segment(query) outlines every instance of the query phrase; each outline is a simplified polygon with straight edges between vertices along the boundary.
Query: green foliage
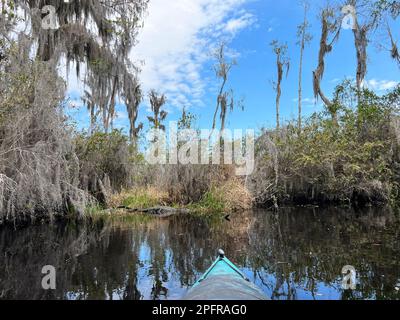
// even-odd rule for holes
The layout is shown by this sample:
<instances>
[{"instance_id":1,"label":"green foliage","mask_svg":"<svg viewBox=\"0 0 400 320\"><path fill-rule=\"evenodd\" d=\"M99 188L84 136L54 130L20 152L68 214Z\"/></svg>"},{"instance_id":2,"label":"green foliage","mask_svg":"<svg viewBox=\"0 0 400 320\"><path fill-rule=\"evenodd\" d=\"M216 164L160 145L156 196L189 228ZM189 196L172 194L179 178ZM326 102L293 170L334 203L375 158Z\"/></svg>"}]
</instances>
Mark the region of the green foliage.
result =
<instances>
[{"instance_id":1,"label":"green foliage","mask_svg":"<svg viewBox=\"0 0 400 320\"><path fill-rule=\"evenodd\" d=\"M85 208L85 217L101 217L105 215L105 212L104 207L101 206L97 204L91 206L89 206Z\"/></svg>"},{"instance_id":2,"label":"green foliage","mask_svg":"<svg viewBox=\"0 0 400 320\"><path fill-rule=\"evenodd\" d=\"M154 129L159 129L165 131L165 125L162 123L166 120L168 113L164 110L162 109L166 102L166 97L164 94L160 94L154 90L151 90L149 94L149 98L151 106L151 109L153 113L153 116L149 116L147 117L149 121L150 127Z\"/></svg>"},{"instance_id":3,"label":"green foliage","mask_svg":"<svg viewBox=\"0 0 400 320\"><path fill-rule=\"evenodd\" d=\"M114 130L109 134L101 132L97 132L89 136L84 133L77 136L76 143L77 149L79 153L81 159L86 160L91 160L91 156L97 157L100 159L104 158L107 159L112 160L115 155L119 153L121 149L128 146L128 138L119 130ZM111 163L107 163L107 161L98 161L95 165L96 167L105 172L107 172Z\"/></svg>"},{"instance_id":4,"label":"green foliage","mask_svg":"<svg viewBox=\"0 0 400 320\"><path fill-rule=\"evenodd\" d=\"M225 208L225 204L223 198L217 189L213 188L205 194L199 202L190 206L193 211L200 212L219 213L223 213Z\"/></svg>"},{"instance_id":5,"label":"green foliage","mask_svg":"<svg viewBox=\"0 0 400 320\"><path fill-rule=\"evenodd\" d=\"M154 197L153 197L149 194L145 192L138 192L133 195L131 195L124 199L122 203L124 207L125 206L131 208L140 209L144 209L154 207L158 205L160 205L159 200L158 198Z\"/></svg>"},{"instance_id":6,"label":"green foliage","mask_svg":"<svg viewBox=\"0 0 400 320\"><path fill-rule=\"evenodd\" d=\"M99 153L109 156L114 153L117 152L121 145L127 145L128 138L123 134L121 130L114 130L109 134L102 132L97 132L88 137L85 133L78 135L76 142L78 147L84 147L85 153L87 155L94 153L99 154Z\"/></svg>"},{"instance_id":7,"label":"green foliage","mask_svg":"<svg viewBox=\"0 0 400 320\"><path fill-rule=\"evenodd\" d=\"M180 130L189 129L193 129L194 124L197 119L196 115L195 115L190 112L186 111L186 110L184 107L182 113L180 120L179 118L178 123L178 129Z\"/></svg>"},{"instance_id":8,"label":"green foliage","mask_svg":"<svg viewBox=\"0 0 400 320\"><path fill-rule=\"evenodd\" d=\"M279 185L275 187L279 200L299 200L307 202L320 201L351 202L357 201L376 202L389 202L398 192L398 180L400 176L400 172L394 164L398 162L398 155L399 145L395 132L398 128L394 124L399 117L398 110L399 88L381 97L366 89L359 93L349 82L345 82L336 88L335 96L336 118L326 117L331 111L314 114L306 123L303 130L299 133L295 124L289 124L281 134L273 133L272 138L278 150L279 166ZM269 153L264 159L265 163L272 162ZM258 146L258 152L264 148Z\"/></svg>"},{"instance_id":9,"label":"green foliage","mask_svg":"<svg viewBox=\"0 0 400 320\"><path fill-rule=\"evenodd\" d=\"M100 206L91 206L86 208L85 214L85 218L90 220L92 222L99 222L107 224L110 224L115 227L122 226L125 228L128 227L134 227L139 225L148 223L154 221L154 217L150 215L144 214L133 214L128 212L124 210L112 210L110 209L106 210Z\"/></svg>"},{"instance_id":10,"label":"green foliage","mask_svg":"<svg viewBox=\"0 0 400 320\"><path fill-rule=\"evenodd\" d=\"M24 68L17 69L12 72L9 71L10 67L10 60L14 59L19 56L17 44L12 43L8 45L4 41L0 41L0 51L2 58L0 61L0 80L2 84L0 87L0 94L1 98L0 105L0 125L2 120L16 112L17 110L22 108L25 109L30 108L32 104L32 100L34 96L35 84L39 75L41 65L32 61L28 61L24 64Z\"/></svg>"},{"instance_id":11,"label":"green foliage","mask_svg":"<svg viewBox=\"0 0 400 320\"><path fill-rule=\"evenodd\" d=\"M97 132L90 135L84 133L78 134L75 140L76 149L76 153L80 162L81 176L87 178L90 182L89 189L97 184L98 179L102 180L107 176L110 180L110 187L118 190L126 185L129 180L131 169L131 164L133 163L134 155L129 144L127 136L123 134L121 130L114 130L110 133ZM95 193L98 190L90 190Z\"/></svg>"},{"instance_id":12,"label":"green foliage","mask_svg":"<svg viewBox=\"0 0 400 320\"><path fill-rule=\"evenodd\" d=\"M1 6L1 13L4 19L7 20L11 20L15 18L16 18L15 9L16 9L15 2L14 0L8 0L6 1L2 1Z\"/></svg>"}]
</instances>

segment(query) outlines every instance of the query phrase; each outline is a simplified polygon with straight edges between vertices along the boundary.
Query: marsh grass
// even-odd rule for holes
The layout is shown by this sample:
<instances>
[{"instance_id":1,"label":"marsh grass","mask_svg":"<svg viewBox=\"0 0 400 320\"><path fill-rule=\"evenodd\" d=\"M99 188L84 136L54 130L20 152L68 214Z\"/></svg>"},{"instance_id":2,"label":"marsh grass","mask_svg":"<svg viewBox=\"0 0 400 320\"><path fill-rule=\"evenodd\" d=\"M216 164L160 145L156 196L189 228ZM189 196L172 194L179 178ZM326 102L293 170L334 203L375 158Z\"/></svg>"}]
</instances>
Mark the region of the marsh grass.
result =
<instances>
[{"instance_id":1,"label":"marsh grass","mask_svg":"<svg viewBox=\"0 0 400 320\"><path fill-rule=\"evenodd\" d=\"M111 207L117 207L121 206L138 209L143 209L152 207L157 206L161 206L170 205L168 198L168 194L153 187L145 187L141 188L137 187L129 190L125 190L120 193L111 196L110 203Z\"/></svg>"},{"instance_id":2,"label":"marsh grass","mask_svg":"<svg viewBox=\"0 0 400 320\"><path fill-rule=\"evenodd\" d=\"M222 196L216 192L216 189L213 189L205 194L201 200L199 202L188 205L188 208L194 212L199 213L197 214L223 213L225 209L225 204L224 204Z\"/></svg>"},{"instance_id":3,"label":"marsh grass","mask_svg":"<svg viewBox=\"0 0 400 320\"><path fill-rule=\"evenodd\" d=\"M235 178L233 178L218 186L213 186L202 198L199 202L189 205L189 208L194 211L206 213L225 213L246 210L252 208L252 200L250 194L242 182Z\"/></svg>"},{"instance_id":4,"label":"marsh grass","mask_svg":"<svg viewBox=\"0 0 400 320\"><path fill-rule=\"evenodd\" d=\"M109 224L113 227L118 227L125 226L123 227L136 226L146 224L156 219L156 217L150 215L139 213L131 213L126 210L120 209L105 209L96 205L95 207L87 207L86 212L85 218L92 221L97 222L102 221Z\"/></svg>"}]
</instances>

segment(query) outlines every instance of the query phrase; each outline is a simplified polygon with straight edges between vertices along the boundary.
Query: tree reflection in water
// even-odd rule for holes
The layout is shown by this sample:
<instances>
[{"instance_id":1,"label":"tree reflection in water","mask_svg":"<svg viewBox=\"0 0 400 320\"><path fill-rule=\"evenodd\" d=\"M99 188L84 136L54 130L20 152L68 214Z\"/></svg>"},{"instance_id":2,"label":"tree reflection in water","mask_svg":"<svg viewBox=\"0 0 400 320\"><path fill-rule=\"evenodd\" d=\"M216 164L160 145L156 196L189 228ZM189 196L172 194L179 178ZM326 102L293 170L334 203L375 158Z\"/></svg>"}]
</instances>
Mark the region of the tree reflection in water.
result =
<instances>
[{"instance_id":1,"label":"tree reflection in water","mask_svg":"<svg viewBox=\"0 0 400 320\"><path fill-rule=\"evenodd\" d=\"M306 209L292 208L274 214L263 210L231 215L231 223L217 216L211 219L188 216L173 217L167 220L133 221L128 222L102 221L85 225L61 224L36 226L17 231L6 228L0 229L0 299L179 299L213 261L217 248L223 248L229 257L272 299L400 299L400 293L394 289L400 279L400 224L394 213L386 209L373 210L367 209L361 212L339 209ZM341 286L341 268L346 265L353 265L358 273L358 285L355 291L342 291ZM41 290L41 270L44 265L54 265L57 270L57 289L53 291Z\"/></svg>"}]
</instances>

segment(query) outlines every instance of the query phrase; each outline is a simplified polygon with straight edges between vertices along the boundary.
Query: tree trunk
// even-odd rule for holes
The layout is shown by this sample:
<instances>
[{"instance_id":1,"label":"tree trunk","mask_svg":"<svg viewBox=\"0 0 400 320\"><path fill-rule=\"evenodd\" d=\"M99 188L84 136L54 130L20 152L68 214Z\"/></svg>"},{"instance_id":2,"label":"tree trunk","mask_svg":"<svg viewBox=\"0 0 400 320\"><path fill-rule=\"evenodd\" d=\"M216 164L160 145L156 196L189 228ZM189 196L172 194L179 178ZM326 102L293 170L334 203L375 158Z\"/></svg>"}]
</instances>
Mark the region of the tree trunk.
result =
<instances>
[{"instance_id":1,"label":"tree trunk","mask_svg":"<svg viewBox=\"0 0 400 320\"><path fill-rule=\"evenodd\" d=\"M279 53L277 56L277 65L278 77L276 91L277 91L276 100L276 123L277 127L276 127L279 131L280 127L280 108L281 88L281 84L283 76L283 64L281 61L281 57Z\"/></svg>"},{"instance_id":2,"label":"tree trunk","mask_svg":"<svg viewBox=\"0 0 400 320\"><path fill-rule=\"evenodd\" d=\"M302 126L302 78L303 60L304 50L305 42L304 44L305 38L303 33L300 56L299 77L299 81L298 100L299 98L298 105L298 123L299 133L301 132Z\"/></svg>"},{"instance_id":3,"label":"tree trunk","mask_svg":"<svg viewBox=\"0 0 400 320\"><path fill-rule=\"evenodd\" d=\"M367 54L368 38L367 36L368 30L366 26L360 27L357 24L357 28L354 31L354 38L357 55L357 69L356 78L357 88L359 92L361 91L365 77L367 72Z\"/></svg>"},{"instance_id":4,"label":"tree trunk","mask_svg":"<svg viewBox=\"0 0 400 320\"><path fill-rule=\"evenodd\" d=\"M280 81L277 85L277 89L276 104L276 126L279 131L280 128L280 102L281 92Z\"/></svg>"}]
</instances>

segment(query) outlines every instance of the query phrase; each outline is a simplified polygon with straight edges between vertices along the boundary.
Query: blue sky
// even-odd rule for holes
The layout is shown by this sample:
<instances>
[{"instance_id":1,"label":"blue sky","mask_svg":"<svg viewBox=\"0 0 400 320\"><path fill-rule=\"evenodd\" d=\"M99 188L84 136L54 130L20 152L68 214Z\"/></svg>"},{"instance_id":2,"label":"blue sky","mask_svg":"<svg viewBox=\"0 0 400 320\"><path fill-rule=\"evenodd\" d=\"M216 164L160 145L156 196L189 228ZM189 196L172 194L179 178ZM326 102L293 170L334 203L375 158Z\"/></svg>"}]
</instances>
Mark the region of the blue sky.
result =
<instances>
[{"instance_id":1,"label":"blue sky","mask_svg":"<svg viewBox=\"0 0 400 320\"><path fill-rule=\"evenodd\" d=\"M275 96L270 82L276 78L275 58L269 45L273 39L288 43L291 62L289 77L282 82L281 116L283 121L297 118L297 105L299 48L296 44L296 31L303 18L303 9L296 0L282 0L278 2L270 0L176 0L172 2L163 0L151 0L148 14L145 20L145 26L139 36L139 45L132 51L131 60L143 63L140 79L145 90L155 89L166 94L168 101L166 107L169 113L167 121L178 120L183 105L198 116L197 124L198 128L210 128L216 99L217 85L212 69L212 62L209 57L213 47L222 39L230 39L229 47L232 54L237 56L238 65L233 68L228 86L233 89L237 98L244 98L244 112L238 109L228 116L228 127L233 129L271 127L275 126ZM391 60L388 52L378 48L378 44L388 46L388 40L380 30L374 34L374 40L369 47L369 69L366 79L369 86L381 93L393 87L400 81L398 64ZM326 60L326 70L322 86L326 93L330 93L341 79L355 78L355 53L352 30L342 30L340 39ZM325 1L311 1L311 9L309 16L313 41L305 50L303 81L303 108L305 117L323 108L320 102L314 103L312 88L312 70L316 69L320 35L320 24L317 14ZM84 107L68 110L82 128L87 127L89 119ZM70 85L70 98L77 107L81 106L78 97L82 89L78 80L72 77L69 81ZM128 129L127 116L123 105L118 105L118 115L114 127ZM146 118L149 113L147 100L140 108L139 121L146 123ZM400 37L399 26L398 22L392 24L394 35Z\"/></svg>"}]
</instances>

